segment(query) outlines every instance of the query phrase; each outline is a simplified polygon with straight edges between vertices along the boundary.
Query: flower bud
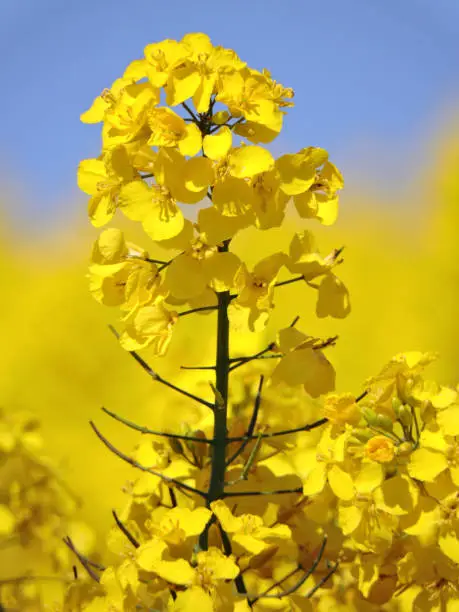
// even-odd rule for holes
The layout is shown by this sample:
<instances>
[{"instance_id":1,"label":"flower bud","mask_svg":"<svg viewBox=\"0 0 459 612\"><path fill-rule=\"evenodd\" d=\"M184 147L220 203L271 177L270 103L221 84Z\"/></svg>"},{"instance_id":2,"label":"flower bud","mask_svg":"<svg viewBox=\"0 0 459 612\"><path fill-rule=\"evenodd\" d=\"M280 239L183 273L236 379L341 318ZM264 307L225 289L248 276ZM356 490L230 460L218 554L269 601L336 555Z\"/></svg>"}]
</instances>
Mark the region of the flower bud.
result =
<instances>
[{"instance_id":1,"label":"flower bud","mask_svg":"<svg viewBox=\"0 0 459 612\"><path fill-rule=\"evenodd\" d=\"M392 408L396 416L398 417L400 406L401 408L402 403L398 397L393 397L392 400Z\"/></svg>"},{"instance_id":2,"label":"flower bud","mask_svg":"<svg viewBox=\"0 0 459 612\"><path fill-rule=\"evenodd\" d=\"M370 426L377 426L377 422L378 416L376 412L372 409L366 407L362 409L362 413L365 419Z\"/></svg>"},{"instance_id":3,"label":"flower bud","mask_svg":"<svg viewBox=\"0 0 459 612\"><path fill-rule=\"evenodd\" d=\"M398 419L401 424L405 427L410 427L412 420L412 416L411 409L405 404L403 404L400 408L399 410Z\"/></svg>"},{"instance_id":4,"label":"flower bud","mask_svg":"<svg viewBox=\"0 0 459 612\"><path fill-rule=\"evenodd\" d=\"M386 431L392 431L393 429L393 421L387 415L379 414L378 413L376 420L377 427Z\"/></svg>"},{"instance_id":5,"label":"flower bud","mask_svg":"<svg viewBox=\"0 0 459 612\"><path fill-rule=\"evenodd\" d=\"M395 450L394 443L390 439L383 435L379 435L371 438L367 443L365 447L365 453L367 457L373 461L380 463L388 463L392 461L395 455Z\"/></svg>"},{"instance_id":6,"label":"flower bud","mask_svg":"<svg viewBox=\"0 0 459 612\"><path fill-rule=\"evenodd\" d=\"M230 117L230 115L228 111L220 111L212 115L212 122L217 125L222 125L227 122Z\"/></svg>"},{"instance_id":7,"label":"flower bud","mask_svg":"<svg viewBox=\"0 0 459 612\"><path fill-rule=\"evenodd\" d=\"M414 448L412 443L410 442L404 442L398 446L397 453L400 456L406 456L410 455Z\"/></svg>"},{"instance_id":8,"label":"flower bud","mask_svg":"<svg viewBox=\"0 0 459 612\"><path fill-rule=\"evenodd\" d=\"M370 438L374 436L374 433L369 430L363 429L359 429L361 430L354 430L352 434L353 435L349 437L348 442L351 444L357 444L366 443Z\"/></svg>"}]
</instances>

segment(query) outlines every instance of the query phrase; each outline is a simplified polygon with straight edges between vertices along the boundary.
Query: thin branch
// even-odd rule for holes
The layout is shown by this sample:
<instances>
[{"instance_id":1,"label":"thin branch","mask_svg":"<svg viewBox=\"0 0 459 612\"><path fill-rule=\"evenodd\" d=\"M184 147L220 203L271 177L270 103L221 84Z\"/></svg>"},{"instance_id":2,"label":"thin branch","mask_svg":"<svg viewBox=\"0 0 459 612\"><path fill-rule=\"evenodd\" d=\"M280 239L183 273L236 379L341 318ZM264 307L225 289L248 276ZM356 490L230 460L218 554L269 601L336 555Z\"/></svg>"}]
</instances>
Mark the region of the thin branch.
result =
<instances>
[{"instance_id":1,"label":"thin branch","mask_svg":"<svg viewBox=\"0 0 459 612\"><path fill-rule=\"evenodd\" d=\"M167 476L157 471L142 465L127 455L123 453L111 444L105 436L104 437L91 420L90 425L98 437L108 449L120 458L132 466L143 471L156 476L167 483L173 484L179 488L195 494L207 499L207 495L206 493L179 481L173 478Z\"/></svg>"},{"instance_id":2,"label":"thin branch","mask_svg":"<svg viewBox=\"0 0 459 612\"><path fill-rule=\"evenodd\" d=\"M266 348L253 355L248 356L244 357L239 357L230 359L230 363L234 364L230 367L230 371L231 371L251 361L259 359L269 359L280 358L283 356L281 353L267 356L266 353L275 350L276 344L275 342L270 342ZM293 327L296 325L300 318L299 316L296 316L291 323L289 327Z\"/></svg>"},{"instance_id":3,"label":"thin branch","mask_svg":"<svg viewBox=\"0 0 459 612\"><path fill-rule=\"evenodd\" d=\"M169 487L169 492L171 500L171 504L173 508L176 507L177 507L177 501L176 497L175 492L172 487Z\"/></svg>"},{"instance_id":4,"label":"thin branch","mask_svg":"<svg viewBox=\"0 0 459 612\"><path fill-rule=\"evenodd\" d=\"M0 586L11 584L20 584L24 582L35 581L55 581L68 583L72 580L59 576L43 576L27 575L15 577L0 579Z\"/></svg>"},{"instance_id":5,"label":"thin branch","mask_svg":"<svg viewBox=\"0 0 459 612\"><path fill-rule=\"evenodd\" d=\"M297 591L315 571L323 556L325 548L327 541L327 537L325 536L322 542L322 544L315 559L311 566L299 580L291 587L285 590L280 593L270 595L266 592L262 594L252 601L256 601L261 598L274 598L278 599L289 596ZM273 585L272 589L273 588L278 585Z\"/></svg>"},{"instance_id":6,"label":"thin branch","mask_svg":"<svg viewBox=\"0 0 459 612\"><path fill-rule=\"evenodd\" d=\"M197 437L164 432L153 430L143 426L138 425L130 421L103 407L102 406L102 411L106 414L130 428L140 432L140 433L145 434L155 435L168 438L194 442L212 444L214 440L210 439Z\"/></svg>"},{"instance_id":7,"label":"thin branch","mask_svg":"<svg viewBox=\"0 0 459 612\"><path fill-rule=\"evenodd\" d=\"M411 410L412 418L412 423L414 422L415 429L416 433L416 438L415 443L419 444L420 436L420 430L419 425L416 414L414 406L410 406Z\"/></svg>"},{"instance_id":8,"label":"thin branch","mask_svg":"<svg viewBox=\"0 0 459 612\"><path fill-rule=\"evenodd\" d=\"M317 590L323 586L336 571L338 569L339 563L337 562L323 578L307 593L305 597L309 599L315 594Z\"/></svg>"},{"instance_id":9,"label":"thin branch","mask_svg":"<svg viewBox=\"0 0 459 612\"><path fill-rule=\"evenodd\" d=\"M178 316L181 317L196 313L198 312L213 311L217 310L219 308L216 306L207 306L203 307L199 307L184 311L178 313Z\"/></svg>"},{"instance_id":10,"label":"thin branch","mask_svg":"<svg viewBox=\"0 0 459 612\"><path fill-rule=\"evenodd\" d=\"M261 351L250 356L239 358L230 359L230 363L234 363L232 364L229 369L230 372L243 365L251 361L258 359L262 356L266 354L267 352L272 351L274 347L274 343L271 343L270 345Z\"/></svg>"},{"instance_id":11,"label":"thin branch","mask_svg":"<svg viewBox=\"0 0 459 612\"><path fill-rule=\"evenodd\" d=\"M145 262L152 263L160 265L169 264L169 261L160 260L151 258L144 257L137 255L127 255L128 259L137 259Z\"/></svg>"},{"instance_id":12,"label":"thin branch","mask_svg":"<svg viewBox=\"0 0 459 612\"><path fill-rule=\"evenodd\" d=\"M249 443L254 431L256 424L258 416L260 406L261 402L261 396L263 385L264 380L264 376L261 375L256 397L255 400L254 407L250 422L246 432L247 439L243 440L240 446L234 453L226 462L226 468L238 457L242 454L246 447Z\"/></svg>"},{"instance_id":13,"label":"thin branch","mask_svg":"<svg viewBox=\"0 0 459 612\"><path fill-rule=\"evenodd\" d=\"M185 396L213 410L213 404L185 390L180 388L163 378L149 366L147 362L135 351L128 351L130 354L152 379L174 390L180 394ZM119 334L111 324L109 328L119 340Z\"/></svg>"},{"instance_id":14,"label":"thin branch","mask_svg":"<svg viewBox=\"0 0 459 612\"><path fill-rule=\"evenodd\" d=\"M230 130L234 129L237 125L244 121L245 118L244 117L240 117L236 122L231 125L229 125L227 126L231 129Z\"/></svg>"},{"instance_id":15,"label":"thin branch","mask_svg":"<svg viewBox=\"0 0 459 612\"><path fill-rule=\"evenodd\" d=\"M94 571L93 567L101 571L105 569L103 566L99 566L91 562L76 549L71 538L68 536L63 538L63 541L76 556L89 575L92 579L99 583L100 579L96 572Z\"/></svg>"},{"instance_id":16,"label":"thin branch","mask_svg":"<svg viewBox=\"0 0 459 612\"><path fill-rule=\"evenodd\" d=\"M227 442L243 441L247 439L252 439L263 438L261 439L276 437L304 431L310 431L328 422L328 418L323 418L315 422L299 427L281 431L277 432L266 433L257 435L247 436L231 437L227 438Z\"/></svg>"},{"instance_id":17,"label":"thin branch","mask_svg":"<svg viewBox=\"0 0 459 612\"><path fill-rule=\"evenodd\" d=\"M243 121L244 121L244 117L241 117L234 122L236 123L230 124L230 123L233 118L234 120L234 117L230 116L227 120L227 121L222 124L216 125L212 128L211 129L209 133L212 134L216 132L222 128L226 126L227 127L231 130Z\"/></svg>"},{"instance_id":18,"label":"thin branch","mask_svg":"<svg viewBox=\"0 0 459 612\"><path fill-rule=\"evenodd\" d=\"M338 336L336 335L331 337L330 337L325 340L320 341L319 343L311 347L314 350L321 350L330 346L334 346L338 340Z\"/></svg>"},{"instance_id":19,"label":"thin branch","mask_svg":"<svg viewBox=\"0 0 459 612\"><path fill-rule=\"evenodd\" d=\"M298 282L299 281L304 280L304 276L303 275L299 275L301 276L296 277L283 281L282 281L275 283L274 287L279 287L287 285Z\"/></svg>"},{"instance_id":20,"label":"thin branch","mask_svg":"<svg viewBox=\"0 0 459 612\"><path fill-rule=\"evenodd\" d=\"M121 531L135 548L137 548L141 545L139 543L125 526L121 521L118 516L115 510L111 510L116 523L118 527Z\"/></svg>"},{"instance_id":21,"label":"thin branch","mask_svg":"<svg viewBox=\"0 0 459 612\"><path fill-rule=\"evenodd\" d=\"M300 564L295 569L291 570L287 575L280 579L269 587L261 594L250 600L253 603L259 600L260 598L265 597L275 588L282 585L286 581L296 574L297 572L303 570Z\"/></svg>"},{"instance_id":22,"label":"thin branch","mask_svg":"<svg viewBox=\"0 0 459 612\"><path fill-rule=\"evenodd\" d=\"M244 497L251 496L259 496L272 495L285 494L302 493L303 490L302 487L299 487L294 489L284 489L269 491L252 491L230 492L224 492L223 495L224 498L229 497L236 497L240 496Z\"/></svg>"},{"instance_id":23,"label":"thin branch","mask_svg":"<svg viewBox=\"0 0 459 612\"><path fill-rule=\"evenodd\" d=\"M232 486L240 482L248 479L248 475L254 463L260 447L261 445L261 439L259 435L258 438L250 454L248 459L243 468L239 477L233 481L225 482L225 486Z\"/></svg>"},{"instance_id":24,"label":"thin branch","mask_svg":"<svg viewBox=\"0 0 459 612\"><path fill-rule=\"evenodd\" d=\"M197 125L199 122L198 118L186 103L187 102L182 102L182 107L188 112L190 116Z\"/></svg>"},{"instance_id":25,"label":"thin branch","mask_svg":"<svg viewBox=\"0 0 459 612\"><path fill-rule=\"evenodd\" d=\"M185 370L215 370L215 365L207 366L182 366L184 365L180 366L180 369Z\"/></svg>"},{"instance_id":26,"label":"thin branch","mask_svg":"<svg viewBox=\"0 0 459 612\"><path fill-rule=\"evenodd\" d=\"M174 258L172 258L172 259L163 263L158 269L158 273L162 271L170 265L174 260Z\"/></svg>"}]
</instances>

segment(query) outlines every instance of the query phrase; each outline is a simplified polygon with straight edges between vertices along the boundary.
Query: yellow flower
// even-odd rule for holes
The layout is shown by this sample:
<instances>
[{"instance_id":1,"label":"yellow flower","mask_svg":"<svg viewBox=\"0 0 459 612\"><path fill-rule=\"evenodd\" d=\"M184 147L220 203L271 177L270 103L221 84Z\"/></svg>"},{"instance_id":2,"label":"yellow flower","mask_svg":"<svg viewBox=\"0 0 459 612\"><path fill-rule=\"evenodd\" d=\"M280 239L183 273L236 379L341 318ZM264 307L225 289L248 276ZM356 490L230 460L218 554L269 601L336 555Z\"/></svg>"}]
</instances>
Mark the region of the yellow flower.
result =
<instances>
[{"instance_id":1,"label":"yellow flower","mask_svg":"<svg viewBox=\"0 0 459 612\"><path fill-rule=\"evenodd\" d=\"M283 112L279 109L292 104L285 99L290 99L294 96L292 90L284 88L271 79L269 72L265 71L261 73L246 67L242 70L221 77L221 86L217 95L217 100L227 105L233 117L243 117L247 120L235 128L237 133L256 143L267 143L273 140L281 131L283 122Z\"/></svg>"},{"instance_id":2,"label":"yellow flower","mask_svg":"<svg viewBox=\"0 0 459 612\"><path fill-rule=\"evenodd\" d=\"M338 505L337 522L345 536L350 536L356 544L364 549L377 552L388 549L398 524L398 509L391 510L394 502L390 486L384 491L389 493L388 503L386 503L384 494L379 491L384 479L384 472L382 467L378 462L362 463L361 468L353 478L343 471L340 476L339 483L334 492L340 500ZM402 503L407 502L407 509L402 509L402 513L412 511L415 501L414 497L402 498Z\"/></svg>"},{"instance_id":3,"label":"yellow flower","mask_svg":"<svg viewBox=\"0 0 459 612\"><path fill-rule=\"evenodd\" d=\"M262 517L250 514L243 514L239 516L234 516L226 504L222 501L218 501L211 504L211 508L225 532L231 535L231 540L235 547L233 551L236 555L242 554L257 555L271 548L273 544L278 544L285 540L291 539L291 529L286 525L280 523L270 528L264 524Z\"/></svg>"},{"instance_id":4,"label":"yellow flower","mask_svg":"<svg viewBox=\"0 0 459 612\"><path fill-rule=\"evenodd\" d=\"M197 508L193 509L176 507L171 509L159 507L154 510L150 518L146 521L146 526L152 536L136 550L136 561L140 568L147 571L154 571L158 562L165 563L169 562L173 564L175 560L183 560L191 556L198 536L201 534L212 515L211 511L206 508ZM149 465L143 461L142 465Z\"/></svg>"},{"instance_id":5,"label":"yellow flower","mask_svg":"<svg viewBox=\"0 0 459 612\"><path fill-rule=\"evenodd\" d=\"M104 116L104 123L102 131L103 150L109 150L121 144L127 144L140 139L148 137L150 130L148 124L148 114L151 108L158 104L160 99L159 90L155 88L149 83L135 83L124 86L117 100L107 111Z\"/></svg>"},{"instance_id":6,"label":"yellow flower","mask_svg":"<svg viewBox=\"0 0 459 612\"><path fill-rule=\"evenodd\" d=\"M255 223L258 228L263 229L267 229L280 226L284 220L286 207L289 197L280 188L280 182L279 175L276 168L257 175L250 182L253 192L252 205L252 209L255 215Z\"/></svg>"},{"instance_id":7,"label":"yellow flower","mask_svg":"<svg viewBox=\"0 0 459 612\"><path fill-rule=\"evenodd\" d=\"M106 112L116 104L116 101L124 87L132 82L132 80L121 78L116 80L115 80L111 87L104 90L101 95L95 98L91 106L88 110L81 114L80 119L83 123L93 124L94 123L98 123L104 120Z\"/></svg>"},{"instance_id":8,"label":"yellow flower","mask_svg":"<svg viewBox=\"0 0 459 612\"><path fill-rule=\"evenodd\" d=\"M214 47L208 36L202 33L191 33L184 36L181 42L187 46L190 50L189 64L173 73L168 91L168 104L178 104L178 100L182 101L177 95L179 89L182 97L186 93L186 98L192 97L194 105L198 113L207 113L211 97L219 88L219 80L223 74L230 74L241 69L245 65L233 50L224 48L220 46ZM177 87L177 80L186 81L187 87Z\"/></svg>"},{"instance_id":9,"label":"yellow flower","mask_svg":"<svg viewBox=\"0 0 459 612\"><path fill-rule=\"evenodd\" d=\"M325 225L332 225L338 216L338 198L337 193L344 185L341 173L328 159L327 151L319 148L310 147L303 149L298 153L284 155L275 162L280 175L281 189L287 194L294 197L294 204L301 218L315 218Z\"/></svg>"},{"instance_id":10,"label":"yellow flower","mask_svg":"<svg viewBox=\"0 0 459 612\"><path fill-rule=\"evenodd\" d=\"M330 271L341 261L337 257L337 251L333 251L325 258L321 256L318 250L315 238L311 232L305 230L294 235L289 246L289 255L286 265L291 273L303 275L304 280L309 283L316 278L323 277L319 288L319 302L317 308L323 317L327 311L341 313L348 309L348 301L347 292L342 284Z\"/></svg>"},{"instance_id":11,"label":"yellow flower","mask_svg":"<svg viewBox=\"0 0 459 612\"><path fill-rule=\"evenodd\" d=\"M156 183L175 200L187 204L194 204L206 198L209 182L213 180L213 174L208 174L202 171L202 162L206 165L206 160L201 157L197 157L187 160L179 151L172 148L161 147L155 161L153 171Z\"/></svg>"},{"instance_id":12,"label":"yellow flower","mask_svg":"<svg viewBox=\"0 0 459 612\"><path fill-rule=\"evenodd\" d=\"M336 318L344 318L349 314L351 309L349 297L349 293L343 282L333 274L329 272L321 281L318 290L318 298L316 308L316 313L319 318L330 316Z\"/></svg>"},{"instance_id":13,"label":"yellow flower","mask_svg":"<svg viewBox=\"0 0 459 612\"><path fill-rule=\"evenodd\" d=\"M177 313L166 309L162 303L150 306L143 306L132 313L126 320L125 328L120 338L121 346L128 351L135 351L146 347L151 346L156 355L162 356L166 353L172 337L173 330L178 319Z\"/></svg>"},{"instance_id":14,"label":"yellow flower","mask_svg":"<svg viewBox=\"0 0 459 612\"><path fill-rule=\"evenodd\" d=\"M137 551L138 563L142 568L155 574L171 584L188 587L185 592L178 593L174 609L193 611L194 607L190 607L192 603L202 602L206 610L219 610L219 604L222 603L221 598L229 593L225 581L234 579L239 573L239 569L232 557L226 556L217 548L211 547L206 551L197 552L196 562L193 566L182 558L175 559L169 558L167 545L163 540L155 543L151 542Z\"/></svg>"},{"instance_id":15,"label":"yellow flower","mask_svg":"<svg viewBox=\"0 0 459 612\"><path fill-rule=\"evenodd\" d=\"M171 295L178 299L189 300L199 297L210 287L217 292L227 291L233 288L236 276L242 264L240 260L234 253L226 252L218 252L217 246L205 242L201 236L197 236L181 254L176 257L166 270L165 285Z\"/></svg>"},{"instance_id":16,"label":"yellow flower","mask_svg":"<svg viewBox=\"0 0 459 612\"><path fill-rule=\"evenodd\" d=\"M273 301L274 287L278 274L285 261L285 255L281 253L276 253L257 263L252 272L248 271L245 265L240 268L235 279L235 285L237 296L232 302L228 310L228 316L233 326L237 328L248 328L252 331L258 331L265 326L274 305Z\"/></svg>"},{"instance_id":17,"label":"yellow flower","mask_svg":"<svg viewBox=\"0 0 459 612\"><path fill-rule=\"evenodd\" d=\"M150 110L148 116L148 123L152 132L147 144L151 146L158 146L173 147L178 146L179 150L182 155L191 156L196 155L202 147L202 137L199 128L193 123L186 123L183 118L167 107L157 107Z\"/></svg>"},{"instance_id":18,"label":"yellow flower","mask_svg":"<svg viewBox=\"0 0 459 612\"><path fill-rule=\"evenodd\" d=\"M337 191L343 188L344 182L341 174L333 163L326 161L323 166L318 172L313 183L308 190L294 196L294 201L298 214L303 218L314 218L320 221L324 225L331 225L336 221L338 214L338 198Z\"/></svg>"},{"instance_id":19,"label":"yellow flower","mask_svg":"<svg viewBox=\"0 0 459 612\"><path fill-rule=\"evenodd\" d=\"M371 438L367 443L365 447L365 453L368 459L381 463L389 463L395 458L395 446L391 439L383 435L379 435Z\"/></svg>"},{"instance_id":20,"label":"yellow flower","mask_svg":"<svg viewBox=\"0 0 459 612\"><path fill-rule=\"evenodd\" d=\"M88 212L91 222L97 227L104 225L113 217L117 206L117 199L122 186L136 178L136 172L132 169L126 149L121 146L104 154L103 159L92 159L82 160L79 165L77 178L79 189L92 196L89 201Z\"/></svg>"},{"instance_id":21,"label":"yellow flower","mask_svg":"<svg viewBox=\"0 0 459 612\"><path fill-rule=\"evenodd\" d=\"M412 545L413 550L409 550L399 562L398 567L399 580L401 585L411 586L415 589L411 609L422 611L446 610L452 612L459 609L458 566L445 556L439 549L432 546L423 546L417 542Z\"/></svg>"},{"instance_id":22,"label":"yellow flower","mask_svg":"<svg viewBox=\"0 0 459 612\"><path fill-rule=\"evenodd\" d=\"M193 168L196 174L190 174L188 180L190 190L195 182L198 186L205 183L212 184L212 202L223 215L233 216L240 216L250 210L254 199L254 191L247 180L255 181L255 177L271 170L274 166L274 160L270 152L259 146L254 145L231 148L232 136L230 129L226 126L222 126L215 134L206 135L203 140L203 149L205 157L198 165L196 161Z\"/></svg>"},{"instance_id":23,"label":"yellow flower","mask_svg":"<svg viewBox=\"0 0 459 612\"><path fill-rule=\"evenodd\" d=\"M323 414L332 424L342 426L347 424L356 425L361 418L361 414L359 405L356 402L355 396L346 392L345 394L330 394L325 397L324 402Z\"/></svg>"},{"instance_id":24,"label":"yellow flower","mask_svg":"<svg viewBox=\"0 0 459 612\"><path fill-rule=\"evenodd\" d=\"M135 245L125 242L123 233L115 228L111 228L102 232L93 247L92 262L89 268L90 290L96 300L108 306L121 306L124 310L131 312L141 306L161 300L166 296L161 285L161 280L156 263L148 261L148 254Z\"/></svg>"},{"instance_id":25,"label":"yellow flower","mask_svg":"<svg viewBox=\"0 0 459 612\"><path fill-rule=\"evenodd\" d=\"M408 472L412 478L426 482L433 482L442 472L448 468L448 460L446 454L448 446L441 432L434 432L426 430L421 434L419 447L411 453L410 460L408 466Z\"/></svg>"},{"instance_id":26,"label":"yellow flower","mask_svg":"<svg viewBox=\"0 0 459 612\"><path fill-rule=\"evenodd\" d=\"M334 437L331 426L327 426L322 431L321 437L316 447L307 448L300 453L296 459L298 470L303 482L303 493L307 496L317 495L323 491L325 486L328 482L333 492L338 491L341 474L345 471L339 466L344 464L346 457L345 453L348 436L350 434L344 433Z\"/></svg>"},{"instance_id":27,"label":"yellow flower","mask_svg":"<svg viewBox=\"0 0 459 612\"><path fill-rule=\"evenodd\" d=\"M190 54L189 48L184 44L174 40L167 39L161 42L149 44L144 48L144 54L146 62L144 68L145 74L154 87L164 87L167 83L171 72L177 67L183 64Z\"/></svg>"},{"instance_id":28,"label":"yellow flower","mask_svg":"<svg viewBox=\"0 0 459 612\"><path fill-rule=\"evenodd\" d=\"M291 327L279 331L277 346L279 350L283 355L272 374L273 383L285 383L290 386L303 384L305 391L314 398L334 390L335 382L335 372L332 366L323 353L317 346L317 340L304 334L296 329Z\"/></svg>"},{"instance_id":29,"label":"yellow flower","mask_svg":"<svg viewBox=\"0 0 459 612\"><path fill-rule=\"evenodd\" d=\"M276 167L280 175L281 188L288 196L295 196L307 192L314 184L316 177L317 170L325 163L328 158L328 154L324 149L308 147L295 154L285 154L276 160Z\"/></svg>"},{"instance_id":30,"label":"yellow flower","mask_svg":"<svg viewBox=\"0 0 459 612\"><path fill-rule=\"evenodd\" d=\"M160 185L148 185L142 181L134 181L124 185L120 191L119 200L119 205L121 209L128 218L141 221L144 229L152 240L166 240L178 236L184 225L184 217L175 200L167 189Z\"/></svg>"}]
</instances>

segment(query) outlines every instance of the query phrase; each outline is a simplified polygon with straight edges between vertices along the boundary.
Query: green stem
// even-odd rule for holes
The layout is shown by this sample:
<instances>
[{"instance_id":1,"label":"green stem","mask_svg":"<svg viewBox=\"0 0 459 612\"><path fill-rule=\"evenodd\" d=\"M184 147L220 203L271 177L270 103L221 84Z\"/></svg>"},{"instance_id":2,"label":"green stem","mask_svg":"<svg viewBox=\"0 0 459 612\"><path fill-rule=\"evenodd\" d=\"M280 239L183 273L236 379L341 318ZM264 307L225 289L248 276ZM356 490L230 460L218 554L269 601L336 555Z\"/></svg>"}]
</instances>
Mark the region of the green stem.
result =
<instances>
[{"instance_id":1,"label":"green stem","mask_svg":"<svg viewBox=\"0 0 459 612\"><path fill-rule=\"evenodd\" d=\"M224 493L226 462L227 424L228 386L230 360L229 353L229 330L228 307L230 303L230 291L218 292L218 307L216 361L216 395L214 407L214 424L210 481L207 496L207 505L210 506L211 502L221 499ZM208 547L208 527L200 536L200 547L205 551ZM229 241L225 241L219 249L220 252L227 252L229 247Z\"/></svg>"}]
</instances>

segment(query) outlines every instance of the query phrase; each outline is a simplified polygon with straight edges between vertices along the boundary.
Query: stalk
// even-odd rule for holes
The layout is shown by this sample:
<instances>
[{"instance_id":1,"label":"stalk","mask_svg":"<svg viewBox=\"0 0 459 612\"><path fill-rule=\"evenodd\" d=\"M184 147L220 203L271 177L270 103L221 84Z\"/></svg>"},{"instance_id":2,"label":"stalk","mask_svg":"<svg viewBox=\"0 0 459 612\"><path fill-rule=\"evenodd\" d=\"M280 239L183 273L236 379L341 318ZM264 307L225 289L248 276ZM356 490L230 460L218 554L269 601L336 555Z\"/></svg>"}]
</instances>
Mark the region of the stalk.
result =
<instances>
[{"instance_id":1,"label":"stalk","mask_svg":"<svg viewBox=\"0 0 459 612\"><path fill-rule=\"evenodd\" d=\"M214 415L214 426L212 446L212 457L210 481L207 496L207 506L219 499L223 498L224 490L226 463L227 423L228 389L228 384L230 363L229 350L229 331L228 308L231 300L229 291L218 293L218 310L216 344L216 395L213 411ZM208 549L208 526L200 536L200 548L204 550ZM229 239L219 248L219 252L227 252L229 247Z\"/></svg>"},{"instance_id":2,"label":"stalk","mask_svg":"<svg viewBox=\"0 0 459 612\"><path fill-rule=\"evenodd\" d=\"M217 341L216 378L216 384L217 396L214 411L214 421L212 467L208 494L209 503L222 497L224 486L226 459L227 417L229 361L229 325L228 318L229 292L218 293L218 318Z\"/></svg>"}]
</instances>

